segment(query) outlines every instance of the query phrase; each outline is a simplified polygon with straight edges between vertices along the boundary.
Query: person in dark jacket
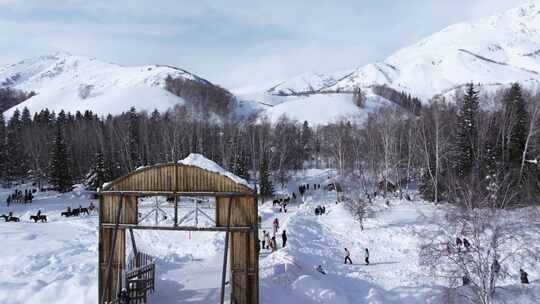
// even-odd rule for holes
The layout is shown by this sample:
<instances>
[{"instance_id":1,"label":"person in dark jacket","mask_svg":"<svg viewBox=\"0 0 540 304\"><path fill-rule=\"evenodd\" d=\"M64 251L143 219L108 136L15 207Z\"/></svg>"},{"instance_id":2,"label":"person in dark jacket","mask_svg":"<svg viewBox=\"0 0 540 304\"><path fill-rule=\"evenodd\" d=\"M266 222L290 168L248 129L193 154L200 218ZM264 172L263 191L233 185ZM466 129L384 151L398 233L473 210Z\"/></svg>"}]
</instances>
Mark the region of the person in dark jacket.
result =
<instances>
[{"instance_id":1,"label":"person in dark jacket","mask_svg":"<svg viewBox=\"0 0 540 304\"><path fill-rule=\"evenodd\" d=\"M261 241L262 243L262 248L265 249L266 249L266 241L267 235L266 237L266 232L267 231L263 230L263 237Z\"/></svg>"},{"instance_id":2,"label":"person in dark jacket","mask_svg":"<svg viewBox=\"0 0 540 304\"><path fill-rule=\"evenodd\" d=\"M461 251L462 241L459 237L456 237L456 246L458 250L458 252Z\"/></svg>"},{"instance_id":3,"label":"person in dark jacket","mask_svg":"<svg viewBox=\"0 0 540 304\"><path fill-rule=\"evenodd\" d=\"M524 284L529 284L528 275L529 274L522 269L518 270L520 271L520 275L521 283Z\"/></svg>"},{"instance_id":4,"label":"person in dark jacket","mask_svg":"<svg viewBox=\"0 0 540 304\"><path fill-rule=\"evenodd\" d=\"M350 257L350 253L348 249L346 248L344 248L345 252L345 258L344 262L346 265L348 261L350 264L354 264L353 263Z\"/></svg>"},{"instance_id":5,"label":"person in dark jacket","mask_svg":"<svg viewBox=\"0 0 540 304\"><path fill-rule=\"evenodd\" d=\"M493 294L495 291L495 286L496 280L499 274L501 266L500 265L497 259L494 259L491 266L490 283L490 289Z\"/></svg>"},{"instance_id":6,"label":"person in dark jacket","mask_svg":"<svg viewBox=\"0 0 540 304\"><path fill-rule=\"evenodd\" d=\"M278 251L277 250L277 245L276 241L275 236L273 236L270 241L270 248L272 252Z\"/></svg>"},{"instance_id":7,"label":"person in dark jacket","mask_svg":"<svg viewBox=\"0 0 540 304\"><path fill-rule=\"evenodd\" d=\"M471 246L471 245L467 239L465 238L463 238L463 244L466 250L469 251L469 250Z\"/></svg>"},{"instance_id":8,"label":"person in dark jacket","mask_svg":"<svg viewBox=\"0 0 540 304\"><path fill-rule=\"evenodd\" d=\"M123 288L120 292L118 296L119 303L122 304L129 304L131 299L130 298L129 294L126 288Z\"/></svg>"},{"instance_id":9,"label":"person in dark jacket","mask_svg":"<svg viewBox=\"0 0 540 304\"><path fill-rule=\"evenodd\" d=\"M462 282L463 286L469 285L470 283L470 279L468 275L464 275L462 278Z\"/></svg>"},{"instance_id":10,"label":"person in dark jacket","mask_svg":"<svg viewBox=\"0 0 540 304\"><path fill-rule=\"evenodd\" d=\"M287 238L286 230L283 230L282 235L282 247L285 247L286 246Z\"/></svg>"},{"instance_id":11,"label":"person in dark jacket","mask_svg":"<svg viewBox=\"0 0 540 304\"><path fill-rule=\"evenodd\" d=\"M366 265L369 265L369 251L367 247L365 250L365 261Z\"/></svg>"},{"instance_id":12,"label":"person in dark jacket","mask_svg":"<svg viewBox=\"0 0 540 304\"><path fill-rule=\"evenodd\" d=\"M326 271L323 269L322 265L318 265L318 267L316 269L317 271L324 275L326 275Z\"/></svg>"}]
</instances>

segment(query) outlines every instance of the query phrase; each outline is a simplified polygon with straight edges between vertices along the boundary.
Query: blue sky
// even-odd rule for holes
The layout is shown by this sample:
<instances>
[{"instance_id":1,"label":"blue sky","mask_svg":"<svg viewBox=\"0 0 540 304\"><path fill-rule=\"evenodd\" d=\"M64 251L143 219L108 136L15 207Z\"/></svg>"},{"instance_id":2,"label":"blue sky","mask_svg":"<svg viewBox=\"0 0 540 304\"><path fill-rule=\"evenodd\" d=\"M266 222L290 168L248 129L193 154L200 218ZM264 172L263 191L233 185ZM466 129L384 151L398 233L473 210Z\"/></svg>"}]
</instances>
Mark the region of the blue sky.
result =
<instances>
[{"instance_id":1,"label":"blue sky","mask_svg":"<svg viewBox=\"0 0 540 304\"><path fill-rule=\"evenodd\" d=\"M266 85L307 71L326 72L353 68L373 61L382 60L398 49L454 23L490 15L526 2L522 0L365 0L338 1L298 0L247 1L223 0L157 0L151 1L129 0L68 0L64 1L42 0L0 0L0 63L7 63L60 50L127 65L152 64L166 64L178 66L231 89Z\"/></svg>"}]
</instances>

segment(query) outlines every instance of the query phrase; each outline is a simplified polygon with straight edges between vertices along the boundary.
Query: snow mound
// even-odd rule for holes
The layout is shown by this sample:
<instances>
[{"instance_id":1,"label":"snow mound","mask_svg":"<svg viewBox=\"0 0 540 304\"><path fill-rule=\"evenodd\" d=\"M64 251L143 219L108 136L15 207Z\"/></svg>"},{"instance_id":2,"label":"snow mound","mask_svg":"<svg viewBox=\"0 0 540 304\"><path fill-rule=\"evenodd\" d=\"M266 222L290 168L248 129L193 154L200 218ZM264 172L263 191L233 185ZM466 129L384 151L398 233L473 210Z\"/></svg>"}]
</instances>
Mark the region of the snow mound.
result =
<instances>
[{"instance_id":1,"label":"snow mound","mask_svg":"<svg viewBox=\"0 0 540 304\"><path fill-rule=\"evenodd\" d=\"M364 108L359 107L353 103L352 94L314 94L309 96L296 96L280 97L285 100L273 107L269 107L262 112L261 116L266 117L272 122L276 122L283 116L302 122L307 121L311 126L323 125L343 119L352 120L362 122L366 119L369 113L374 111L384 105L389 105L390 102L378 96L372 94L368 94L366 103Z\"/></svg>"},{"instance_id":2,"label":"snow mound","mask_svg":"<svg viewBox=\"0 0 540 304\"><path fill-rule=\"evenodd\" d=\"M198 167L204 170L210 171L227 177L239 184L241 184L249 188L253 187L245 180L226 170L213 161L207 158L200 154L195 153L191 153L185 158L177 162L184 165L188 165Z\"/></svg>"}]
</instances>

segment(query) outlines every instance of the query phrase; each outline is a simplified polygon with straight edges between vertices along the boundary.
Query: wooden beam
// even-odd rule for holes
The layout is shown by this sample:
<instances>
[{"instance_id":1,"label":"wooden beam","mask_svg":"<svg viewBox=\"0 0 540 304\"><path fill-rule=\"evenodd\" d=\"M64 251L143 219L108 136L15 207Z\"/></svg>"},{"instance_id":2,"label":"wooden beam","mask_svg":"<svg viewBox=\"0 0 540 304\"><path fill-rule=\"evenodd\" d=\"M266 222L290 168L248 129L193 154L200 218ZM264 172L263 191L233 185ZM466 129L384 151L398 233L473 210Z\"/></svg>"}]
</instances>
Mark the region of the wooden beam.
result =
<instances>
[{"instance_id":1,"label":"wooden beam","mask_svg":"<svg viewBox=\"0 0 540 304\"><path fill-rule=\"evenodd\" d=\"M225 227L204 227L182 226L150 226L127 224L118 224L118 228L124 229L143 230L155 230L178 231L204 231L227 232L227 231L234 232L248 232L258 228L249 226ZM116 224L112 223L103 223L99 225L103 228L116 228Z\"/></svg>"},{"instance_id":2,"label":"wooden beam","mask_svg":"<svg viewBox=\"0 0 540 304\"><path fill-rule=\"evenodd\" d=\"M178 196L175 196L174 199L174 225L175 227L178 226ZM176 170L175 171L176 173Z\"/></svg>"},{"instance_id":3,"label":"wooden beam","mask_svg":"<svg viewBox=\"0 0 540 304\"><path fill-rule=\"evenodd\" d=\"M224 304L225 286L226 280L227 264L229 245L229 238L230 232L228 231L226 232L225 241L224 256L223 263L222 278L220 300L220 304ZM232 199L229 199L228 207L227 224L227 228L230 229L230 225L232 206Z\"/></svg>"},{"instance_id":4,"label":"wooden beam","mask_svg":"<svg viewBox=\"0 0 540 304\"><path fill-rule=\"evenodd\" d=\"M236 192L214 192L210 191L206 192L185 192L163 191L103 191L99 192L100 195L105 194L109 195L126 196L172 196L177 197L181 196L190 197L204 196L211 197L235 197L256 196L252 193Z\"/></svg>"},{"instance_id":5,"label":"wooden beam","mask_svg":"<svg viewBox=\"0 0 540 304\"><path fill-rule=\"evenodd\" d=\"M103 304L105 300L106 299L104 299L106 291L107 290L108 290L110 294L112 289L111 282L111 276L112 278L111 270L115 252L117 239L117 234L120 224L120 219L122 210L123 202L123 196L121 196L116 218L116 223L111 226L115 228L114 229L112 241L112 248L109 257L107 268L106 284L102 291L102 295L101 300Z\"/></svg>"},{"instance_id":6,"label":"wooden beam","mask_svg":"<svg viewBox=\"0 0 540 304\"><path fill-rule=\"evenodd\" d=\"M136 244L134 234L132 229L129 229L131 240L133 251L135 258L135 267L138 267L137 258L138 254L138 250Z\"/></svg>"}]
</instances>

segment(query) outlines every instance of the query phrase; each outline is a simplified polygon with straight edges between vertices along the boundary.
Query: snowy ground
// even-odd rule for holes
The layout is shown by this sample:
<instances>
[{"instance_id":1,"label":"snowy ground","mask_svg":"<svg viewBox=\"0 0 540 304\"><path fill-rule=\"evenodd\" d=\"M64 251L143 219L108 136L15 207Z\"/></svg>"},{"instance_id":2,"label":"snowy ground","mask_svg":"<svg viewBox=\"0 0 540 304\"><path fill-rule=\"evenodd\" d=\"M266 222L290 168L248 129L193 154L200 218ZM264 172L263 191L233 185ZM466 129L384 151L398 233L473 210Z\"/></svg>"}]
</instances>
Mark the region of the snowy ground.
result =
<instances>
[{"instance_id":1,"label":"snowy ground","mask_svg":"<svg viewBox=\"0 0 540 304\"><path fill-rule=\"evenodd\" d=\"M262 249L260 264L261 303L441 303L444 290L439 283L426 276L418 266L418 231L427 227L426 218L439 207L421 201L411 202L391 200L391 207L387 208L383 200L376 200L370 208L370 217L364 222L364 232L341 203L335 205L336 193L322 190L309 190L305 198L291 204L287 213L282 213L267 201L258 209L263 219L262 229L271 230L272 219L279 218L282 229L286 229L289 238L287 247L272 253ZM67 207L87 206L91 198L81 190L67 194L39 193L32 205L17 205L7 208L3 202L0 207L0 215L12 211L23 219L20 223L5 223L0 219L0 303L97 303L97 215L65 219L59 213ZM157 289L150 303L218 303L224 233L199 233L139 231L135 235L139 249L157 257ZM526 288L514 283L518 276L510 278L500 293L500 303L538 303L540 295L538 266L526 265L532 284ZM298 185L304 183L327 183L333 180L334 172L330 170L306 170L295 174L286 189L278 189L278 196L297 190ZM27 219L39 209L50 218L48 223L33 223ZM345 246L351 251L354 265L343 265ZM318 205L326 205L327 215L314 216L314 208ZM364 248L369 248L371 265L365 266L364 261ZM154 201L143 201L142 213L150 211ZM314 269L320 263L327 272L327 276L321 274ZM11 190L1 189L0 196L2 203ZM201 215L199 225L212 224ZM188 201L180 216L190 211ZM164 201L162 207L167 211L171 210ZM280 230L277 237L278 243L281 248ZM160 215L159 219L170 223L171 217L165 220ZM521 265L509 265L513 270ZM154 217L145 220L152 224Z\"/></svg>"}]
</instances>

